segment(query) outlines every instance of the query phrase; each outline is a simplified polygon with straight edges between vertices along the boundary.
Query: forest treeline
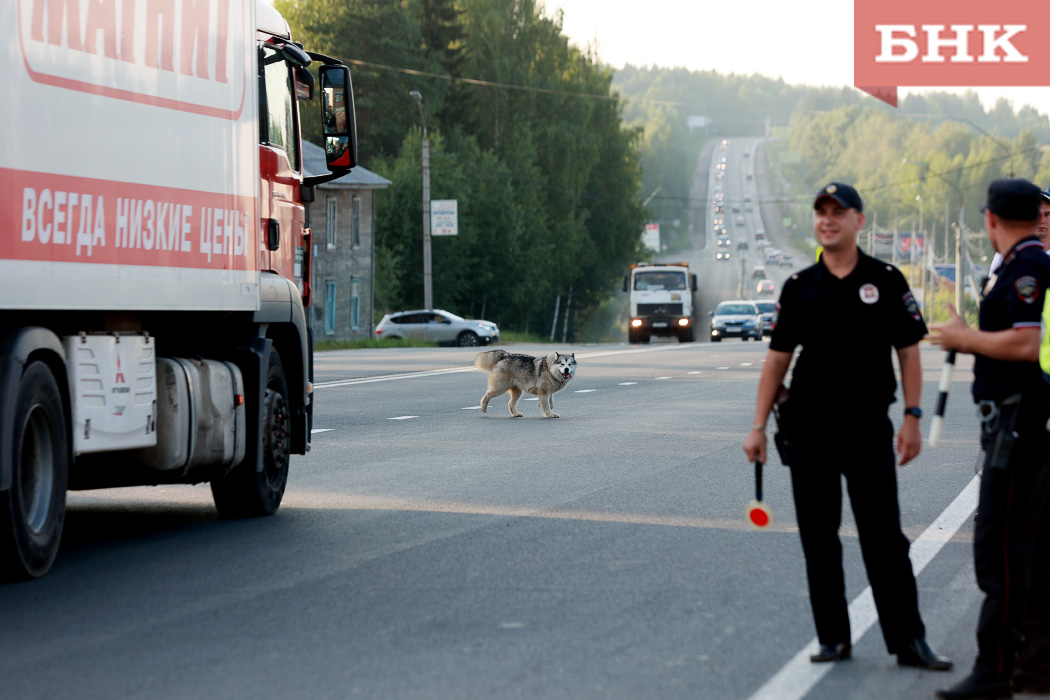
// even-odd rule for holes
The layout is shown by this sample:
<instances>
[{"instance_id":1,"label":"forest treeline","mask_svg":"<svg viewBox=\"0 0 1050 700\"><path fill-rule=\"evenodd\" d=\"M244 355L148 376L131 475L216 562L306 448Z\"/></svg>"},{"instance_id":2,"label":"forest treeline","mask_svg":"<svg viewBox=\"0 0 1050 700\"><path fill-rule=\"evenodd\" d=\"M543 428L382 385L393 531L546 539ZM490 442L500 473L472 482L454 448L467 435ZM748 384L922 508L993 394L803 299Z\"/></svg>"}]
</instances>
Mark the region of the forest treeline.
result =
<instances>
[{"instance_id":1,"label":"forest treeline","mask_svg":"<svg viewBox=\"0 0 1050 700\"><path fill-rule=\"evenodd\" d=\"M560 19L545 17L534 0L278 0L275 4L292 26L293 34L315 50L351 61L362 164L394 182L379 198L376 226L376 305L378 311L422 307L421 117L410 91L421 91L430 146L430 198L458 200L459 235L432 240L434 306L467 316L489 319L510 330L549 331L557 298L563 310L571 293L571 319L581 323L610 294L610 286L637 257L646 216L640 202L639 129L624 125L621 102L611 90L612 73L591 54L572 45L562 33ZM454 77L487 82L483 85L448 79Z\"/></svg>"},{"instance_id":2,"label":"forest treeline","mask_svg":"<svg viewBox=\"0 0 1050 700\"><path fill-rule=\"evenodd\" d=\"M662 218L684 217L689 204L689 179L682 153L697 142L686 126L690 115L705 116L707 136L772 135L771 164L777 176L773 196L783 201L786 216L810 205L813 191L829 181L853 182L863 195L868 219L883 229L913 230L921 226L934 237L938 251L945 251L945 230L958 221L961 206L966 229L980 230L984 222L979 211L990 180L1012 175L1031 179L1045 189L1050 186L1050 120L1035 109L1001 100L986 111L975 93L956 94L941 92L904 96L896 109L850 88L819 88L787 84L778 79L703 71L628 66L616 73L614 84L626 100L625 119L632 124L646 123L642 159L644 165L643 191L663 187L654 202L663 212Z\"/></svg>"},{"instance_id":3,"label":"forest treeline","mask_svg":"<svg viewBox=\"0 0 1050 700\"><path fill-rule=\"evenodd\" d=\"M779 79L707 71L627 66L614 72L590 48L574 46L562 33L561 15L547 16L537 0L275 0L297 38L313 49L346 60L352 67L362 164L393 182L379 197L376 225L376 304L377 312L422 306L421 115L409 91L421 92L431 149L431 198L459 200L459 236L433 239L434 305L463 315L486 318L515 331L548 332L557 299L562 310L571 293L570 339L598 340L621 312L613 298L626 266L644 256L639 239L646 221L660 221L664 240L673 250L687 245L690 205L690 186L700 150L714 138L769 134L777 194L786 206L809 199L817 186L834 179L856 182L881 227L896 221L903 227L924 212L926 229L942 230L946 204L953 222L962 201L968 227L980 229L979 209L988 180L1012 172L1050 186L1050 166L1044 145L1050 142L1050 121L1031 108L1014 109L1004 101L985 111L974 93L906 96L896 110L852 89L790 85ZM304 125L308 137L316 137L316 125Z\"/></svg>"}]
</instances>

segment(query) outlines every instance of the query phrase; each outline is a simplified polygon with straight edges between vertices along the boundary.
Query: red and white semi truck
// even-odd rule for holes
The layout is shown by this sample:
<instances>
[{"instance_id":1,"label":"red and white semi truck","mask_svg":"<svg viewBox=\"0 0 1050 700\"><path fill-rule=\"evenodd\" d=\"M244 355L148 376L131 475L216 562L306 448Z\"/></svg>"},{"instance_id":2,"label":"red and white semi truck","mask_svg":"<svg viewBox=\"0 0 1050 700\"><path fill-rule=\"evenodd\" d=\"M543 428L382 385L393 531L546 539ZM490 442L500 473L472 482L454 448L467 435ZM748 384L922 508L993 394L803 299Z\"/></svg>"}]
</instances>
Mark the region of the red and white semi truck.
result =
<instances>
[{"instance_id":1,"label":"red and white semi truck","mask_svg":"<svg viewBox=\"0 0 1050 700\"><path fill-rule=\"evenodd\" d=\"M209 482L220 515L235 517L273 514L279 506L287 483L289 456L309 451L312 410L312 339L304 309L309 303L310 236L305 207L318 183L343 175L357 163L351 73L340 61L308 51L292 40L286 20L262 0L13 0L0 3L0 25L16 29L4 53L0 94L0 344L0 576L7 579L39 577L51 568L62 535L67 489ZM320 120L330 173L304 178L299 118ZM299 98L315 98L300 116Z\"/></svg>"}]
</instances>

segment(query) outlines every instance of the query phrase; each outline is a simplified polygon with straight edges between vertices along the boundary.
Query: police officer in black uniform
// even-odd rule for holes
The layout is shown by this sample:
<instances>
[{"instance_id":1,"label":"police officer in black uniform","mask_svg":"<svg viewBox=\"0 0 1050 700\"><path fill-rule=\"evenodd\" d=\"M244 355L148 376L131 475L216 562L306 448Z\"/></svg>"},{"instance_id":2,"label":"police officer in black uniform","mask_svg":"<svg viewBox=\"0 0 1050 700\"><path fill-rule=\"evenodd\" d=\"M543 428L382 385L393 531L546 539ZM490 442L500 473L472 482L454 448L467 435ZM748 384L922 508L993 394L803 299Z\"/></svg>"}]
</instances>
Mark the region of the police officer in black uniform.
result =
<instances>
[{"instance_id":1,"label":"police officer in black uniform","mask_svg":"<svg viewBox=\"0 0 1050 700\"><path fill-rule=\"evenodd\" d=\"M981 445L985 453L974 536L975 571L978 585L985 595L977 626L978 654L971 673L952 688L938 691L937 697L952 700L1012 697L1011 678L1014 666L1038 519L1050 485L1050 453L1046 425L1050 410L1050 389L1043 379L1038 362L1041 317L1045 293L1050 283L1050 262L1036 234L1041 194L1035 185L1023 179L1002 179L991 182L984 211L990 243L1004 258L980 305L979 330L970 329L952 308L950 322L934 326L930 341L946 349L975 354L973 392L982 422Z\"/></svg>"},{"instance_id":2,"label":"police officer in black uniform","mask_svg":"<svg viewBox=\"0 0 1050 700\"><path fill-rule=\"evenodd\" d=\"M921 443L919 425L922 382L918 343L927 332L917 304L899 270L861 252L856 239L865 222L860 195L849 185L834 182L821 190L815 200L815 236L824 249L817 263L793 276L783 285L778 323L773 333L758 390L754 425L743 445L749 459L766 461L765 423L797 347L802 346L791 380L790 397L780 408L780 425L792 452L782 457L791 469L792 486L808 577L810 597L820 648L810 659L816 663L850 659L852 651L839 530L841 519L843 475L846 480L864 559L887 648L900 665L947 671L953 663L929 647L918 607L916 584L908 553L910 545L901 529L897 493L893 430L887 411L897 392L891 353L898 353L906 410L895 447L902 465L917 456ZM788 427L790 415L795 417L793 430Z\"/></svg>"}]
</instances>

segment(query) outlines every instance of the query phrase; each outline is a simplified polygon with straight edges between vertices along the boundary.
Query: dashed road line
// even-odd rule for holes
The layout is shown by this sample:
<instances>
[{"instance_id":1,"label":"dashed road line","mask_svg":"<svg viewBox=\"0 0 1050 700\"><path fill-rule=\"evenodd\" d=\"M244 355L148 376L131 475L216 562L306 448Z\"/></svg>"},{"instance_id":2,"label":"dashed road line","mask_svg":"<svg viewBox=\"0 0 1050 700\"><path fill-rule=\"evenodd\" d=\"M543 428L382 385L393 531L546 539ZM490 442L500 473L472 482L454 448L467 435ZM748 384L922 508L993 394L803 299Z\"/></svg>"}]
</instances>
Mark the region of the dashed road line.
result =
<instances>
[{"instance_id":1,"label":"dashed road line","mask_svg":"<svg viewBox=\"0 0 1050 700\"><path fill-rule=\"evenodd\" d=\"M387 420L405 420L417 418L420 416L412 415L406 415L404 416L388 417Z\"/></svg>"}]
</instances>

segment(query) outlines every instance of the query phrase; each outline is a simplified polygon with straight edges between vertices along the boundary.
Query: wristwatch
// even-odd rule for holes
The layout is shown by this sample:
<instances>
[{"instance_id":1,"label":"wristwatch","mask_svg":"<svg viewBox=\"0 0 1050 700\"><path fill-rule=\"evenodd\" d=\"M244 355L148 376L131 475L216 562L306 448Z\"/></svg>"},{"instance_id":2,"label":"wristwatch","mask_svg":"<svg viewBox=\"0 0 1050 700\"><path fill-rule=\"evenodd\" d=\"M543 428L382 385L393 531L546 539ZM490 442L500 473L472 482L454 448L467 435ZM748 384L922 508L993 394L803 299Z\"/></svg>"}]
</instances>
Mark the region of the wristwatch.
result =
<instances>
[{"instance_id":1,"label":"wristwatch","mask_svg":"<svg viewBox=\"0 0 1050 700\"><path fill-rule=\"evenodd\" d=\"M922 410L918 407L913 406L911 407L906 407L904 411L904 415L906 416L910 415L915 417L921 419L922 415Z\"/></svg>"}]
</instances>

